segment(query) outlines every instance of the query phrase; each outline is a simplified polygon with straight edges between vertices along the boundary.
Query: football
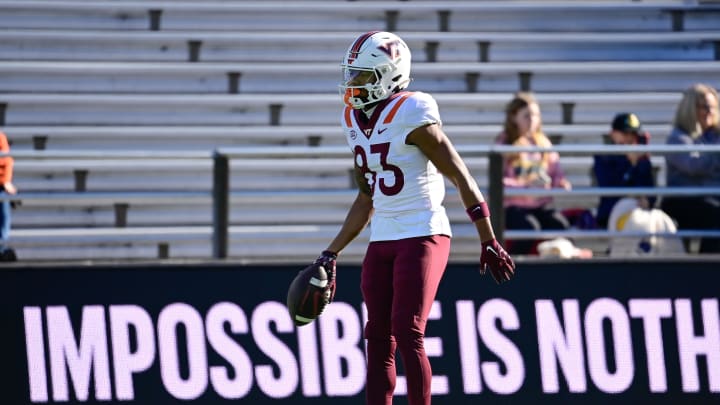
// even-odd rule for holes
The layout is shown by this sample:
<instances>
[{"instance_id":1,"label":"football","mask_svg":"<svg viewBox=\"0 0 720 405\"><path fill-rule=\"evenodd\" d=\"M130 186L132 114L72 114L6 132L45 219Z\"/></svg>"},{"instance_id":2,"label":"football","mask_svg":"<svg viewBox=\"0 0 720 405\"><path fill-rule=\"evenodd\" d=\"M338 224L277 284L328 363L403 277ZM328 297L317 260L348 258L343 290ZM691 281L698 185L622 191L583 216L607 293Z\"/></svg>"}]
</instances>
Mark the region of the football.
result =
<instances>
[{"instance_id":1,"label":"football","mask_svg":"<svg viewBox=\"0 0 720 405\"><path fill-rule=\"evenodd\" d=\"M291 317L296 326L301 326L309 324L318 317L329 303L331 293L330 289L326 288L328 284L328 276L327 272L323 266L319 264L313 264L301 270L291 283L288 290L287 299L287 306Z\"/></svg>"}]
</instances>

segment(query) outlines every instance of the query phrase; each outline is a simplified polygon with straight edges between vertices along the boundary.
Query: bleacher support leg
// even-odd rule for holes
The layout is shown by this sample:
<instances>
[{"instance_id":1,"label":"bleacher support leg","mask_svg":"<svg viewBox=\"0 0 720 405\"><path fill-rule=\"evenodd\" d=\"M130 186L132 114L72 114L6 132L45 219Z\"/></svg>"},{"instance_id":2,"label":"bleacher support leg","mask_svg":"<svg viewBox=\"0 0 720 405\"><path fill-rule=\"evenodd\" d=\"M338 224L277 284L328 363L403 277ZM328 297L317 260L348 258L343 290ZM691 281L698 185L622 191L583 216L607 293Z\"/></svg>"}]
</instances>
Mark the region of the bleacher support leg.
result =
<instances>
[{"instance_id":1,"label":"bleacher support leg","mask_svg":"<svg viewBox=\"0 0 720 405\"><path fill-rule=\"evenodd\" d=\"M308 146L320 146L322 140L322 136L320 135L308 135L307 138L307 142Z\"/></svg>"},{"instance_id":2,"label":"bleacher support leg","mask_svg":"<svg viewBox=\"0 0 720 405\"><path fill-rule=\"evenodd\" d=\"M199 61L200 52L202 44L202 41L196 40L192 40L188 41L188 53L189 51L188 60L190 62L195 62Z\"/></svg>"},{"instance_id":3,"label":"bleacher support leg","mask_svg":"<svg viewBox=\"0 0 720 405\"><path fill-rule=\"evenodd\" d=\"M238 94L239 92L239 85L241 74L240 72L228 72L227 77L228 75L228 93L231 94Z\"/></svg>"},{"instance_id":4,"label":"bleacher support leg","mask_svg":"<svg viewBox=\"0 0 720 405\"><path fill-rule=\"evenodd\" d=\"M429 62L436 62L437 60L437 51L439 44L439 42L435 41L428 41L425 43L425 47L426 61Z\"/></svg>"},{"instance_id":5,"label":"bleacher support leg","mask_svg":"<svg viewBox=\"0 0 720 405\"><path fill-rule=\"evenodd\" d=\"M720 41L715 41L714 44L714 59L716 60L720 60Z\"/></svg>"},{"instance_id":6,"label":"bleacher support leg","mask_svg":"<svg viewBox=\"0 0 720 405\"><path fill-rule=\"evenodd\" d=\"M450 31L449 27L450 17L451 11L447 10L439 10L438 12L439 24L439 31L442 32L448 32Z\"/></svg>"},{"instance_id":7,"label":"bleacher support leg","mask_svg":"<svg viewBox=\"0 0 720 405\"><path fill-rule=\"evenodd\" d=\"M570 103L564 102L566 103L561 103L562 113L562 120L563 124L573 124L573 112L575 104L574 103Z\"/></svg>"},{"instance_id":8,"label":"bleacher support leg","mask_svg":"<svg viewBox=\"0 0 720 405\"><path fill-rule=\"evenodd\" d=\"M469 72L465 74L466 87L466 91L469 93L475 93L477 90L480 74L476 72Z\"/></svg>"},{"instance_id":9,"label":"bleacher support leg","mask_svg":"<svg viewBox=\"0 0 720 405\"><path fill-rule=\"evenodd\" d=\"M386 26L386 31L391 32L393 32L397 30L397 24L399 13L399 11L395 10L388 10L385 12Z\"/></svg>"},{"instance_id":10,"label":"bleacher support leg","mask_svg":"<svg viewBox=\"0 0 720 405\"><path fill-rule=\"evenodd\" d=\"M149 17L149 30L154 31L159 31L161 26L161 20L162 10L158 9L152 9L148 11Z\"/></svg>"},{"instance_id":11,"label":"bleacher support leg","mask_svg":"<svg viewBox=\"0 0 720 405\"><path fill-rule=\"evenodd\" d=\"M279 126L280 124L280 116L282 108L282 104L272 104L269 106L270 118L269 125L274 126Z\"/></svg>"},{"instance_id":12,"label":"bleacher support leg","mask_svg":"<svg viewBox=\"0 0 720 405\"><path fill-rule=\"evenodd\" d=\"M479 54L479 61L482 62L488 62L489 60L489 54L490 42L486 41L478 41L477 44L478 44Z\"/></svg>"},{"instance_id":13,"label":"bleacher support leg","mask_svg":"<svg viewBox=\"0 0 720 405\"><path fill-rule=\"evenodd\" d=\"M48 137L47 135L34 135L32 138L33 145L33 149L36 150L45 150L46 148Z\"/></svg>"},{"instance_id":14,"label":"bleacher support leg","mask_svg":"<svg viewBox=\"0 0 720 405\"><path fill-rule=\"evenodd\" d=\"M671 13L672 23L672 30L675 32L679 32L684 31L684 11L682 10L673 10L669 13Z\"/></svg>"},{"instance_id":15,"label":"bleacher support leg","mask_svg":"<svg viewBox=\"0 0 720 405\"><path fill-rule=\"evenodd\" d=\"M86 191L87 187L87 182L88 170L84 169L77 169L73 171L75 184L75 192L82 192Z\"/></svg>"},{"instance_id":16,"label":"bleacher support leg","mask_svg":"<svg viewBox=\"0 0 720 405\"><path fill-rule=\"evenodd\" d=\"M115 203L114 205L115 223L115 227L122 228L127 227L127 215L129 204L127 203Z\"/></svg>"},{"instance_id":17,"label":"bleacher support leg","mask_svg":"<svg viewBox=\"0 0 720 405\"><path fill-rule=\"evenodd\" d=\"M169 257L169 244L166 242L162 242L157 244L157 258L160 259L168 259Z\"/></svg>"},{"instance_id":18,"label":"bleacher support leg","mask_svg":"<svg viewBox=\"0 0 720 405\"><path fill-rule=\"evenodd\" d=\"M213 258L220 259L226 258L228 253L229 209L229 160L227 156L219 153L216 151L214 155L213 176Z\"/></svg>"},{"instance_id":19,"label":"bleacher support leg","mask_svg":"<svg viewBox=\"0 0 720 405\"><path fill-rule=\"evenodd\" d=\"M4 126L6 124L5 115L7 107L7 103L0 103L0 126Z\"/></svg>"},{"instance_id":20,"label":"bleacher support leg","mask_svg":"<svg viewBox=\"0 0 720 405\"><path fill-rule=\"evenodd\" d=\"M563 134L556 133L554 134L547 134L547 136L553 145L558 145L562 143L563 139Z\"/></svg>"},{"instance_id":21,"label":"bleacher support leg","mask_svg":"<svg viewBox=\"0 0 720 405\"><path fill-rule=\"evenodd\" d=\"M520 91L527 92L533 91L532 90L531 81L532 77L532 73L530 72L520 72L518 73L519 79L519 87Z\"/></svg>"}]
</instances>

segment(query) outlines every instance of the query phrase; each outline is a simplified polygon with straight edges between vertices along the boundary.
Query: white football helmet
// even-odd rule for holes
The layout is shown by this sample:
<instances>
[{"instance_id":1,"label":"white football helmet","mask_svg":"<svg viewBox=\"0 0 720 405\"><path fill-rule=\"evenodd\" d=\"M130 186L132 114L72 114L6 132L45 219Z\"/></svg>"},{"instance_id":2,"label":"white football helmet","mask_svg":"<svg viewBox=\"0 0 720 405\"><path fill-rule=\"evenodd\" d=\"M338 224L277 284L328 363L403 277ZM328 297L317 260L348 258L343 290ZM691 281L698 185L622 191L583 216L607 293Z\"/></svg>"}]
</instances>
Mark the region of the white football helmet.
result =
<instances>
[{"instance_id":1,"label":"white football helmet","mask_svg":"<svg viewBox=\"0 0 720 405\"><path fill-rule=\"evenodd\" d=\"M343 81L339 86L344 103L351 108L359 109L385 99L389 97L396 92L407 88L410 82L411 52L406 43L396 35L388 32L372 31L359 36L348 49L342 61Z\"/></svg>"}]
</instances>

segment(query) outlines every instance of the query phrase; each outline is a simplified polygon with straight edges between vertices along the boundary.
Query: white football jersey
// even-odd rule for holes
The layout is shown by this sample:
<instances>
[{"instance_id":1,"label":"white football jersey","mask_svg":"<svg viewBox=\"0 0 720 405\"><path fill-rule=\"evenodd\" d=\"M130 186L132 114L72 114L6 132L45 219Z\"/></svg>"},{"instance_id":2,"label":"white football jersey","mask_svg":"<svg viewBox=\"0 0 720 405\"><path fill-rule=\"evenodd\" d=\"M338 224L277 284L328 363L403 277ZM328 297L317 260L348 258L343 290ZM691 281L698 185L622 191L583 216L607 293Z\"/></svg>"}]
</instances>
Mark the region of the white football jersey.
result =
<instances>
[{"instance_id":1,"label":"white football jersey","mask_svg":"<svg viewBox=\"0 0 720 405\"><path fill-rule=\"evenodd\" d=\"M348 143L355 157L355 165L363 174L372 193L374 215L371 221L371 241L394 240L439 234L451 236L449 220L442 204L445 194L444 177L417 146L405 144L408 134L420 126L436 123L441 124L437 103L430 94L419 92L401 92L380 103L368 119L363 111L345 108L342 121Z\"/></svg>"}]
</instances>

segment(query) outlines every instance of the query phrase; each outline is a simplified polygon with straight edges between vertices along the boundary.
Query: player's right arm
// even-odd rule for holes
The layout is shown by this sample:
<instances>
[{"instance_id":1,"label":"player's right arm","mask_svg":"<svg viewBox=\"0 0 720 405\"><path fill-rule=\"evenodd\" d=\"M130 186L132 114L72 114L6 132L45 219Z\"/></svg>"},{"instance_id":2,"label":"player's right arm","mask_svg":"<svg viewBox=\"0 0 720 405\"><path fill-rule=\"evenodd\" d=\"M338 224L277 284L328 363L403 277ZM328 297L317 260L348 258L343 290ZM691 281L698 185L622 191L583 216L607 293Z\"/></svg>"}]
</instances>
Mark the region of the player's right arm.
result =
<instances>
[{"instance_id":1,"label":"player's right arm","mask_svg":"<svg viewBox=\"0 0 720 405\"><path fill-rule=\"evenodd\" d=\"M355 166L355 177L358 188L358 193L353 203L348 212L344 222L340 230L336 236L328 246L327 250L335 253L339 253L363 231L369 222L374 211L371 191L364 176L359 169Z\"/></svg>"}]
</instances>

